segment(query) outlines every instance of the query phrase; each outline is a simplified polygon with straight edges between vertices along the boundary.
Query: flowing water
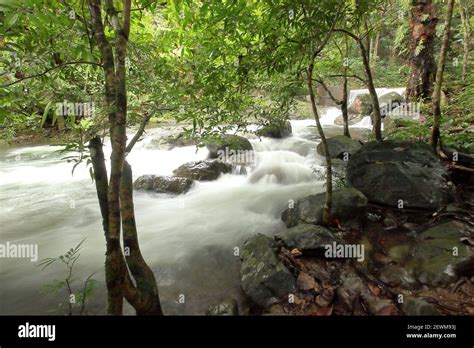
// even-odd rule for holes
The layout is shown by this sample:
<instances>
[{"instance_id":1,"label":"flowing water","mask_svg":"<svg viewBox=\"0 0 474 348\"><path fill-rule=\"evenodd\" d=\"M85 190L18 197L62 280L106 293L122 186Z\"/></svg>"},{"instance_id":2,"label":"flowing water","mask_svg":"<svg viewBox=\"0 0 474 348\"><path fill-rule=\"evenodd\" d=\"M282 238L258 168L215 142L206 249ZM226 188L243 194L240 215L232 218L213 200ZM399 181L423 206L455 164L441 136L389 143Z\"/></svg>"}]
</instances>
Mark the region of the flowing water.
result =
<instances>
[{"instance_id":1,"label":"flowing water","mask_svg":"<svg viewBox=\"0 0 474 348\"><path fill-rule=\"evenodd\" d=\"M235 252L247 238L258 233L272 235L285 228L279 217L290 201L325 190L313 171L322 171L322 158L316 153L317 133L312 120L292 121L293 136L285 139L256 138L250 139L256 153L256 166L246 175L227 174L212 182L198 182L186 195L176 196L135 192L134 199L140 243L144 257L155 273L165 314L203 314L208 306L229 298L235 298L242 304L242 296L239 279L239 258ZM76 290L81 286L81 281L94 271L97 282L95 294L90 297L87 307L89 314L105 314L106 298L103 269L105 245L95 187L84 165L78 166L72 176L72 165L61 158L66 155L58 153L58 147L46 146L31 146L0 149L1 176L0 216L1 226L0 243L38 244L39 259L59 256L85 239L80 258L75 268ZM61 301L67 299L65 290L54 294L47 291L45 285L65 278L67 271L58 264L43 270L34 262L24 258L5 258L0 261L0 314L37 314L58 313ZM145 139L136 145L128 159L133 169L134 178L144 174L170 175L181 163L207 158L207 150L192 146L163 150L155 147L152 140L166 135L161 128L149 130ZM332 124L341 111L332 108L322 115L323 124ZM108 158L110 150L108 146L104 149ZM126 307L126 313L133 313L133 309Z\"/></svg>"}]
</instances>

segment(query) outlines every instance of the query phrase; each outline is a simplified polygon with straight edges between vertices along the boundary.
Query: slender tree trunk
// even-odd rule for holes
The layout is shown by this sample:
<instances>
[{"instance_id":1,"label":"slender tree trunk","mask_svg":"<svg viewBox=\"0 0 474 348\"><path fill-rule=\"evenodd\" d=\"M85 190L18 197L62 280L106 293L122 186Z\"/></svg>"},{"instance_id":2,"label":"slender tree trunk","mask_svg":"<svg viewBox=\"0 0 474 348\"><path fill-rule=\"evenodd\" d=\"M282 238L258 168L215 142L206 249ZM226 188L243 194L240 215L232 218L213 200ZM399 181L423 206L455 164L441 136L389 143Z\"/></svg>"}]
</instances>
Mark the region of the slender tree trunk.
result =
<instances>
[{"instance_id":1,"label":"slender tree trunk","mask_svg":"<svg viewBox=\"0 0 474 348\"><path fill-rule=\"evenodd\" d=\"M325 204L323 209L322 220L322 225L329 225L331 221L330 220L330 215L332 204L332 167L328 144L322 127L320 121L318 112L316 104L316 100L313 88L312 80L314 67L314 63L311 63L308 69L307 74L307 84L311 102L312 110L316 123L317 127L325 153L326 165L326 193Z\"/></svg>"},{"instance_id":2,"label":"slender tree trunk","mask_svg":"<svg viewBox=\"0 0 474 348\"><path fill-rule=\"evenodd\" d=\"M136 287L139 297L125 295L128 301L133 305L137 312L137 315L162 315L158 290L155 278L153 272L144 260L140 250L135 220L133 196L133 182L131 166L126 161L124 164L120 195L122 210L122 222L124 246L126 251L125 253L126 261L136 283Z\"/></svg>"},{"instance_id":3,"label":"slender tree trunk","mask_svg":"<svg viewBox=\"0 0 474 348\"><path fill-rule=\"evenodd\" d=\"M412 5L410 19L410 27L411 37L409 46L410 50L409 66L410 70L406 94L407 100L431 98L436 70L436 66L434 58L434 43L436 35L436 27L438 20L432 0L412 0Z\"/></svg>"},{"instance_id":4,"label":"slender tree trunk","mask_svg":"<svg viewBox=\"0 0 474 348\"><path fill-rule=\"evenodd\" d=\"M435 153L436 153L439 140L440 136L440 128L441 106L440 108L441 91L443 80L444 69L450 40L451 23L454 5L455 0L448 0L447 11L445 21L445 25L442 44L438 64L435 83L434 91L432 99L433 109L433 126L431 140L431 144Z\"/></svg>"},{"instance_id":5,"label":"slender tree trunk","mask_svg":"<svg viewBox=\"0 0 474 348\"><path fill-rule=\"evenodd\" d=\"M343 120L343 124L344 134L347 137L351 138L349 129L349 125L348 104L348 82L347 73L348 67L344 67L343 78L343 93L341 103L341 108Z\"/></svg>"},{"instance_id":6,"label":"slender tree trunk","mask_svg":"<svg viewBox=\"0 0 474 348\"><path fill-rule=\"evenodd\" d=\"M381 122L381 116L379 103L378 98L375 87L371 68L369 58L368 51L364 45L363 41L359 39L358 42L362 57L363 63L367 78L367 84L373 107L373 113L372 117L373 131L374 136L377 141L382 141Z\"/></svg>"},{"instance_id":7,"label":"slender tree trunk","mask_svg":"<svg viewBox=\"0 0 474 348\"><path fill-rule=\"evenodd\" d=\"M468 7L464 0L460 0L459 5L459 10L461 18L463 29L463 56L462 77L463 82L466 78L469 62L469 58L471 29L469 21Z\"/></svg>"},{"instance_id":8,"label":"slender tree trunk","mask_svg":"<svg viewBox=\"0 0 474 348\"><path fill-rule=\"evenodd\" d=\"M376 60L378 56L378 55L380 40L380 32L378 32L376 36L373 51L373 56Z\"/></svg>"}]
</instances>

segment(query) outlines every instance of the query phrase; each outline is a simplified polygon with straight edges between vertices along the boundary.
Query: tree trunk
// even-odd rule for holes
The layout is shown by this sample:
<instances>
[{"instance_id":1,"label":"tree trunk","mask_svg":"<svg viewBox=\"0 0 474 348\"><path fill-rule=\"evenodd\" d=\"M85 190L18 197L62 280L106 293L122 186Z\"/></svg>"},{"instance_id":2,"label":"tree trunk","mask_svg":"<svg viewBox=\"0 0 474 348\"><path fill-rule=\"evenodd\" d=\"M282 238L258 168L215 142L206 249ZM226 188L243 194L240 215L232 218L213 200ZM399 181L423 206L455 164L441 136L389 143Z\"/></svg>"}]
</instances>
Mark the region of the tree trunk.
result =
<instances>
[{"instance_id":1,"label":"tree trunk","mask_svg":"<svg viewBox=\"0 0 474 348\"><path fill-rule=\"evenodd\" d=\"M410 19L410 27L411 37L409 46L410 50L409 67L410 71L407 86L406 96L407 100L431 98L436 69L434 57L434 43L436 35L436 27L438 20L432 0L412 0L412 5Z\"/></svg>"},{"instance_id":2,"label":"tree trunk","mask_svg":"<svg viewBox=\"0 0 474 348\"><path fill-rule=\"evenodd\" d=\"M446 60L447 54L449 47L451 24L452 17L454 5L454 0L448 0L447 11L445 21L445 25L442 44L439 58L435 84L434 91L432 99L433 109L433 126L431 140L431 144L436 154L439 139L440 135L440 123L441 109L440 105L441 91L443 80L444 69Z\"/></svg>"},{"instance_id":3,"label":"tree trunk","mask_svg":"<svg viewBox=\"0 0 474 348\"><path fill-rule=\"evenodd\" d=\"M121 202L123 236L125 251L125 256L128 267L134 278L139 296L129 296L125 294L127 299L135 309L138 315L162 315L158 290L153 272L144 260L140 250L135 220L133 196L133 182L131 166L125 160L123 171L120 196Z\"/></svg>"},{"instance_id":4,"label":"tree trunk","mask_svg":"<svg viewBox=\"0 0 474 348\"><path fill-rule=\"evenodd\" d=\"M363 40L357 39L362 57L363 63L367 78L367 84L373 107L372 121L373 129L372 127L374 137L378 141L382 141L381 122L381 117L380 108L376 91L371 70L368 51L364 45Z\"/></svg>"},{"instance_id":5,"label":"tree trunk","mask_svg":"<svg viewBox=\"0 0 474 348\"><path fill-rule=\"evenodd\" d=\"M461 18L463 29L463 56L462 77L463 82L466 78L469 62L469 50L471 31L469 20L468 7L464 0L460 0L459 5L459 10Z\"/></svg>"},{"instance_id":6,"label":"tree trunk","mask_svg":"<svg viewBox=\"0 0 474 348\"><path fill-rule=\"evenodd\" d=\"M123 297L136 309L137 314L162 314L154 275L141 256L136 229L134 215L133 196L131 169L128 164L124 166L126 149L127 98L125 61L130 27L131 0L123 0L122 21L121 25L112 0L106 0L105 7L108 18L112 25L115 34L114 51L111 44L106 37L102 17L100 0L88 0L92 26L102 59L105 77L105 97L110 126L111 154L111 170L108 184L101 141L97 137L91 140L90 145L93 165L96 178L96 187L98 195L106 238L106 260L105 264L108 295L108 314L121 315L123 311ZM130 253L125 260L120 240L123 225L124 242L130 247ZM130 276L129 268L136 281L136 287ZM123 172L125 166L125 178Z\"/></svg>"},{"instance_id":7,"label":"tree trunk","mask_svg":"<svg viewBox=\"0 0 474 348\"><path fill-rule=\"evenodd\" d=\"M315 64L311 63L308 69L307 74L307 84L311 102L312 110L316 123L317 127L325 153L326 163L326 192L325 205L323 209L323 213L322 222L323 225L329 225L331 221L330 220L330 215L332 203L332 168L331 161L328 144L322 127L320 121L316 105L316 101L312 83L314 65Z\"/></svg>"},{"instance_id":8,"label":"tree trunk","mask_svg":"<svg viewBox=\"0 0 474 348\"><path fill-rule=\"evenodd\" d=\"M341 103L341 108L343 120L343 124L344 134L347 137L351 138L349 130L349 125L348 104L348 82L347 73L348 67L344 67L343 78L343 93Z\"/></svg>"}]
</instances>

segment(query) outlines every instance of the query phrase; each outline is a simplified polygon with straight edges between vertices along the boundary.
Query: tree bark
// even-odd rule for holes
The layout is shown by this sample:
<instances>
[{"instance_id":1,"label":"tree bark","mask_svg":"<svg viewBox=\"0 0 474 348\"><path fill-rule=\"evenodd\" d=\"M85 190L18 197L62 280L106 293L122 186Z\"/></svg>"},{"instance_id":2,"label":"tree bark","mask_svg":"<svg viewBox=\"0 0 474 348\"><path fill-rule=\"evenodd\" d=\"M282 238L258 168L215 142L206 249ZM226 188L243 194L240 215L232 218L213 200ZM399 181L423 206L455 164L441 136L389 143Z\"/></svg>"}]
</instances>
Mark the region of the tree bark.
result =
<instances>
[{"instance_id":1,"label":"tree bark","mask_svg":"<svg viewBox=\"0 0 474 348\"><path fill-rule=\"evenodd\" d=\"M108 294L108 314L121 315L123 311L123 299L126 298L139 314L162 314L156 283L153 273L143 259L139 250L134 214L131 168L126 164L126 172L124 177L124 168L127 140L126 133L127 111L127 98L125 62L130 25L131 0L123 0L122 23L120 21L112 0L105 0L105 10L114 30L115 35L113 47L106 37L101 12L101 0L88 0L92 25L103 63L105 78L105 97L110 127L111 153L111 166L110 177L108 182L101 142L97 137L91 140L90 145L94 171L97 179L96 185L106 238L106 279ZM130 253L125 260L120 240L123 231L124 242L130 247ZM129 270L135 278L137 285L134 284L130 276Z\"/></svg>"},{"instance_id":2,"label":"tree bark","mask_svg":"<svg viewBox=\"0 0 474 348\"><path fill-rule=\"evenodd\" d=\"M121 187L120 196L121 201L122 223L124 246L126 248L125 256L128 267L136 283L136 289L140 296L129 296L125 294L127 301L129 301L135 309L138 315L162 315L158 290L153 272L144 260L140 250L135 220L133 196L133 182L131 166L125 161L124 163Z\"/></svg>"},{"instance_id":3,"label":"tree bark","mask_svg":"<svg viewBox=\"0 0 474 348\"><path fill-rule=\"evenodd\" d=\"M423 99L430 98L432 94L436 70L436 66L434 58L434 43L436 35L436 27L438 20L432 0L412 0L412 5L410 19L410 26L411 37L409 46L410 50L409 67L410 71L407 86L406 95L407 101L414 99Z\"/></svg>"},{"instance_id":4,"label":"tree bark","mask_svg":"<svg viewBox=\"0 0 474 348\"><path fill-rule=\"evenodd\" d=\"M372 122L373 127L372 129L374 137L378 141L382 141L381 122L381 115L379 103L373 79L372 72L370 65L369 56L368 51L364 45L363 40L357 39L362 57L363 63L367 78L367 85L371 99L373 107Z\"/></svg>"},{"instance_id":5,"label":"tree bark","mask_svg":"<svg viewBox=\"0 0 474 348\"><path fill-rule=\"evenodd\" d=\"M451 23L454 5L455 0L448 0L447 11L445 19L445 25L442 44L437 68L435 84L434 91L432 99L433 113L433 126L431 138L431 144L436 154L437 152L437 148L440 136L440 125L441 109L440 104L441 94L441 90L443 82L443 77L446 59L449 46L451 26Z\"/></svg>"},{"instance_id":6,"label":"tree bark","mask_svg":"<svg viewBox=\"0 0 474 348\"><path fill-rule=\"evenodd\" d=\"M460 0L459 5L459 10L461 18L463 29L463 56L462 77L463 82L466 78L469 62L469 58L471 30L469 19L468 7L464 0Z\"/></svg>"},{"instance_id":7,"label":"tree bark","mask_svg":"<svg viewBox=\"0 0 474 348\"><path fill-rule=\"evenodd\" d=\"M347 72L347 68L346 66L344 70L343 85L343 93L341 107L343 122L344 135L349 138L351 138L349 129L349 125L348 104L348 83Z\"/></svg>"},{"instance_id":8,"label":"tree bark","mask_svg":"<svg viewBox=\"0 0 474 348\"><path fill-rule=\"evenodd\" d=\"M307 84L311 102L312 110L316 123L317 127L325 153L326 165L326 195L325 204L323 210L322 225L330 225L330 213L332 205L332 168L331 161L328 144L322 127L320 121L318 112L316 104L316 100L314 92L312 83L312 79L314 67L314 63L311 63L308 69L307 74Z\"/></svg>"}]
</instances>

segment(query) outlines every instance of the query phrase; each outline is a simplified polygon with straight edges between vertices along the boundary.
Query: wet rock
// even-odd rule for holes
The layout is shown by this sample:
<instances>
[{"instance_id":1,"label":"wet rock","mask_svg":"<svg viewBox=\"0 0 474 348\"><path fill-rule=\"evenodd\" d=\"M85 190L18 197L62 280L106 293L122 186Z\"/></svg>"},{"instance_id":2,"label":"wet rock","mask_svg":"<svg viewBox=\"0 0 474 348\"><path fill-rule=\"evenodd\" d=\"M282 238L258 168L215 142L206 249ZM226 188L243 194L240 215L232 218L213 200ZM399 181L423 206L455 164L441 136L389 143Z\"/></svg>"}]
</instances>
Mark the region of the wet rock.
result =
<instances>
[{"instance_id":1,"label":"wet rock","mask_svg":"<svg viewBox=\"0 0 474 348\"><path fill-rule=\"evenodd\" d=\"M362 146L360 142L356 140L347 137L343 135L338 135L340 136L335 136L327 139L328 149L329 147L329 153L331 158L336 158L344 156L345 152L351 155L360 149ZM325 156L325 152L324 147L322 142L320 142L317 147L317 151L319 155Z\"/></svg>"},{"instance_id":2,"label":"wet rock","mask_svg":"<svg viewBox=\"0 0 474 348\"><path fill-rule=\"evenodd\" d=\"M396 207L403 201L403 206L407 208L419 208L435 210L447 203L447 196L445 176L445 171L429 145L422 143L389 141L367 143L351 157L347 166L347 178L349 183L364 194L370 202Z\"/></svg>"},{"instance_id":3,"label":"wet rock","mask_svg":"<svg viewBox=\"0 0 474 348\"><path fill-rule=\"evenodd\" d=\"M364 93L356 96L351 104L348 108L348 112L350 115L353 114L366 116L371 114L373 109L371 98L369 93Z\"/></svg>"},{"instance_id":4,"label":"wet rock","mask_svg":"<svg viewBox=\"0 0 474 348\"><path fill-rule=\"evenodd\" d=\"M411 253L410 246L408 245L397 245L390 248L388 255L393 259L399 262L403 261L409 257Z\"/></svg>"},{"instance_id":5,"label":"wet rock","mask_svg":"<svg viewBox=\"0 0 474 348\"><path fill-rule=\"evenodd\" d=\"M411 297L406 297L402 305L402 310L404 315L417 316L442 315L432 304L430 304L423 300Z\"/></svg>"},{"instance_id":6,"label":"wet rock","mask_svg":"<svg viewBox=\"0 0 474 348\"><path fill-rule=\"evenodd\" d=\"M138 190L149 191L157 193L180 194L187 193L194 183L193 180L186 178L181 177L163 176L147 175L143 175L136 179L134 183L134 189Z\"/></svg>"},{"instance_id":7,"label":"wet rock","mask_svg":"<svg viewBox=\"0 0 474 348\"><path fill-rule=\"evenodd\" d=\"M375 252L372 256L373 261L374 261L379 264L383 265L387 265L391 264L395 262L395 260L388 256L380 253Z\"/></svg>"},{"instance_id":8,"label":"wet rock","mask_svg":"<svg viewBox=\"0 0 474 348\"><path fill-rule=\"evenodd\" d=\"M395 265L388 265L381 270L378 279L390 287L395 287L400 286L403 288L410 289L416 287L417 283L415 279L411 276L409 274L405 269L399 266Z\"/></svg>"},{"instance_id":9,"label":"wet rock","mask_svg":"<svg viewBox=\"0 0 474 348\"><path fill-rule=\"evenodd\" d=\"M213 316L237 316L238 314L238 304L236 300L232 299L212 306L206 311L206 315Z\"/></svg>"},{"instance_id":10,"label":"wet rock","mask_svg":"<svg viewBox=\"0 0 474 348\"><path fill-rule=\"evenodd\" d=\"M206 146L209 151L209 159L214 159L227 154L232 157L232 153L237 154L241 151L251 151L254 149L248 139L241 136L235 135L227 134L206 141Z\"/></svg>"},{"instance_id":11,"label":"wet rock","mask_svg":"<svg viewBox=\"0 0 474 348\"><path fill-rule=\"evenodd\" d=\"M353 125L358 123L366 116L355 114L349 114L348 117L348 123L349 125ZM344 120L342 115L341 115L337 117L336 118L334 122L335 125L343 126L344 124Z\"/></svg>"},{"instance_id":12,"label":"wet rock","mask_svg":"<svg viewBox=\"0 0 474 348\"><path fill-rule=\"evenodd\" d=\"M433 286L445 286L450 283L455 281L461 276L466 276L470 277L474 275L474 253L472 247L461 242L459 239L467 234L467 225L458 221L450 221L430 228L421 233L417 238L417 242L413 250L413 259L407 264L414 273L418 281L422 284Z\"/></svg>"},{"instance_id":13,"label":"wet rock","mask_svg":"<svg viewBox=\"0 0 474 348\"><path fill-rule=\"evenodd\" d=\"M241 261L240 278L243 291L250 299L254 303L262 307L268 307L285 297L294 290L295 282L295 278L277 257L277 243L271 238L262 234L258 234L245 242L241 251Z\"/></svg>"},{"instance_id":14,"label":"wet rock","mask_svg":"<svg viewBox=\"0 0 474 348\"><path fill-rule=\"evenodd\" d=\"M290 136L292 133L292 127L290 121L275 121L271 123L266 125L259 129L256 133L258 136L262 136L274 138L284 138Z\"/></svg>"},{"instance_id":15,"label":"wet rock","mask_svg":"<svg viewBox=\"0 0 474 348\"><path fill-rule=\"evenodd\" d=\"M332 245L334 241L337 244L341 243L341 240L335 236L330 230L324 227L312 224L299 224L298 226L294 227L275 235L275 239L284 243L290 249L296 248L302 251L306 251L310 250L315 251L324 251L326 245Z\"/></svg>"},{"instance_id":16,"label":"wet rock","mask_svg":"<svg viewBox=\"0 0 474 348\"><path fill-rule=\"evenodd\" d=\"M217 179L221 174L230 173L232 170L232 165L215 160L204 160L202 161L188 162L182 165L173 171L175 176L180 177L196 180L208 181Z\"/></svg>"},{"instance_id":17,"label":"wet rock","mask_svg":"<svg viewBox=\"0 0 474 348\"><path fill-rule=\"evenodd\" d=\"M353 188L344 188L333 191L333 199L330 220L337 219L341 222L357 217L364 216L366 211L367 199L361 192ZM322 214L325 201L325 192L320 194L312 195L299 200L293 208L289 208L282 213L281 217L283 222L289 227L295 226L299 223L321 224L322 220Z\"/></svg>"},{"instance_id":18,"label":"wet rock","mask_svg":"<svg viewBox=\"0 0 474 348\"><path fill-rule=\"evenodd\" d=\"M404 103L404 97L399 94L395 92L389 92L379 97L379 106L380 108L381 116L384 117L389 113L396 108L397 108Z\"/></svg>"},{"instance_id":19,"label":"wet rock","mask_svg":"<svg viewBox=\"0 0 474 348\"><path fill-rule=\"evenodd\" d=\"M360 295L365 304L367 309L368 313L372 315L394 315L398 312L397 308L392 301L378 296L374 296L374 295L368 292L364 292Z\"/></svg>"},{"instance_id":20,"label":"wet rock","mask_svg":"<svg viewBox=\"0 0 474 348\"><path fill-rule=\"evenodd\" d=\"M340 278L341 286L338 287L336 291L337 301L343 305L346 310L352 311L356 297L357 297L362 293L367 291L367 286L364 282L354 271L350 270L350 271L347 270L341 273Z\"/></svg>"}]
</instances>

